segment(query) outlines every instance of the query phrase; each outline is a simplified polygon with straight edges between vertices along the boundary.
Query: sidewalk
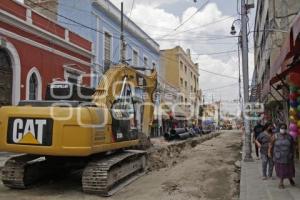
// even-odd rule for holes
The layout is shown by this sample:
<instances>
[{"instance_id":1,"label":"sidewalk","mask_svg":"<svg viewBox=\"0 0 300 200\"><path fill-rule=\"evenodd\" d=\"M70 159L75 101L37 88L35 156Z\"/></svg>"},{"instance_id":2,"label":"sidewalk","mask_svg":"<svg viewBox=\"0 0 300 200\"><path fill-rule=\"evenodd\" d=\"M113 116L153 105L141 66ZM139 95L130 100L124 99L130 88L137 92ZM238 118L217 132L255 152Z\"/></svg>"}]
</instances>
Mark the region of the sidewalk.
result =
<instances>
[{"instance_id":1,"label":"sidewalk","mask_svg":"<svg viewBox=\"0 0 300 200\"><path fill-rule=\"evenodd\" d=\"M240 200L300 200L300 163L296 160L296 176L295 181L297 186L295 187L290 186L289 181L285 179L285 189L279 189L278 187L279 181L277 177L274 168L273 176L277 178L274 180L269 179L267 180L262 180L261 160L255 160L256 156L253 155L254 161L252 162L241 162L241 171L240 194Z\"/></svg>"}]
</instances>

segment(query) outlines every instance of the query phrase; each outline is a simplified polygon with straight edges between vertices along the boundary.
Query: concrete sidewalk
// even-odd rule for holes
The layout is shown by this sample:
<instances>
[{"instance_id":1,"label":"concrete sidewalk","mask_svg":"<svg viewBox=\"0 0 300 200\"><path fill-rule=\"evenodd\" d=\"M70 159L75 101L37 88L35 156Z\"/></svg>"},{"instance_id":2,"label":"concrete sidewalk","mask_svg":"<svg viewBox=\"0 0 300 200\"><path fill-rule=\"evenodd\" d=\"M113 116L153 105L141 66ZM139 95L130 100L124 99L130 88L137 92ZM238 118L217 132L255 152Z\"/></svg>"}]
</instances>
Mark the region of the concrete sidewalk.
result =
<instances>
[{"instance_id":1,"label":"concrete sidewalk","mask_svg":"<svg viewBox=\"0 0 300 200\"><path fill-rule=\"evenodd\" d=\"M269 179L267 180L262 180L261 160L254 159L254 162L243 162L242 160L241 167L241 171L240 194L240 200L300 200L300 164L297 160L296 165L296 176L295 181L297 186L295 187L290 186L289 181L285 179L285 189L279 189L278 187L279 181L277 177L274 168L273 176L277 178L274 180ZM257 158L254 155L253 158Z\"/></svg>"}]
</instances>

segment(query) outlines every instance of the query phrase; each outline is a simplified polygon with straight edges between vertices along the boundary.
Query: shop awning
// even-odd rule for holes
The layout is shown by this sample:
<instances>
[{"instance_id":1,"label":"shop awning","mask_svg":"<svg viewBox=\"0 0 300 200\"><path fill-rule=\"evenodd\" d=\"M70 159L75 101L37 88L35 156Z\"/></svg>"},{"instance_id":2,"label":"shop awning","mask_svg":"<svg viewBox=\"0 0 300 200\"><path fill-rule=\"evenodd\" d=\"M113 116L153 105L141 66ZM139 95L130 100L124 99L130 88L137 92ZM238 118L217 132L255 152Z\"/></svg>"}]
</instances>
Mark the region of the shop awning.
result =
<instances>
[{"instance_id":1,"label":"shop awning","mask_svg":"<svg viewBox=\"0 0 300 200\"><path fill-rule=\"evenodd\" d=\"M181 106L176 106L174 109L174 113L176 117L186 117L186 113Z\"/></svg>"},{"instance_id":2,"label":"shop awning","mask_svg":"<svg viewBox=\"0 0 300 200\"><path fill-rule=\"evenodd\" d=\"M159 109L156 105L154 111L154 119L157 119L157 116L161 116L163 118L161 119L167 120L165 119L170 119L170 115L172 114L172 111L168 105L163 102L161 103Z\"/></svg>"},{"instance_id":3,"label":"shop awning","mask_svg":"<svg viewBox=\"0 0 300 200\"><path fill-rule=\"evenodd\" d=\"M295 19L292 25L285 41L282 46L275 62L271 69L271 74L275 75L271 78L271 79L269 83L272 85L284 79L289 73L294 72L299 72L300 74L300 64L297 62L300 50L300 12L295 18Z\"/></svg>"},{"instance_id":4,"label":"shop awning","mask_svg":"<svg viewBox=\"0 0 300 200\"><path fill-rule=\"evenodd\" d=\"M296 64L296 63L292 65L290 65L290 67L286 69L279 74L276 74L270 81L270 85L273 85L278 82L285 79L288 74L292 72L300 73L300 63Z\"/></svg>"}]
</instances>

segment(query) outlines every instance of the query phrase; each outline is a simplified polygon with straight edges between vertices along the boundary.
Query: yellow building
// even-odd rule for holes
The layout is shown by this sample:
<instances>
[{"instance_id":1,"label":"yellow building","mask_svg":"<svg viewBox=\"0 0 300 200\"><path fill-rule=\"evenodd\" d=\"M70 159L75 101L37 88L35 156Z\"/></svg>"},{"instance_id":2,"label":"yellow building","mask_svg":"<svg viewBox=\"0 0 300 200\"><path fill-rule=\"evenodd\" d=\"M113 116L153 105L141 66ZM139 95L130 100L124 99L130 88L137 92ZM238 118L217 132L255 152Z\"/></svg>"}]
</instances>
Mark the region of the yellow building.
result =
<instances>
[{"instance_id":1,"label":"yellow building","mask_svg":"<svg viewBox=\"0 0 300 200\"><path fill-rule=\"evenodd\" d=\"M185 52L180 46L176 46L175 48L162 50L160 52L160 74L162 81L169 85L177 90L176 99L177 103L183 103L182 107L188 119L189 118L198 119L199 108L201 96L201 91L199 88L199 73L198 64L193 62L191 58L190 50L188 48Z\"/></svg>"}]
</instances>

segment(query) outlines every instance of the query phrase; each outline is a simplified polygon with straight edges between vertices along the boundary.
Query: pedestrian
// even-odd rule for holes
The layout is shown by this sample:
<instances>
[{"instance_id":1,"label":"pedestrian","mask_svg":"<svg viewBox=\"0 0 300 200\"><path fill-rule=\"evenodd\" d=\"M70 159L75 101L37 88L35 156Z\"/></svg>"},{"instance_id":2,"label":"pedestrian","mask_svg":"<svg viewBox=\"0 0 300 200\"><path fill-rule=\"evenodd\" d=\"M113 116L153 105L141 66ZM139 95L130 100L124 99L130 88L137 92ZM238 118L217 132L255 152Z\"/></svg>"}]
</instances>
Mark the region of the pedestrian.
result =
<instances>
[{"instance_id":1,"label":"pedestrian","mask_svg":"<svg viewBox=\"0 0 300 200\"><path fill-rule=\"evenodd\" d=\"M267 177L272 178L273 172L274 163L273 165L272 155L270 153L271 141L273 141L275 137L273 131L272 133L273 128L272 124L268 122L268 123L265 124L264 131L259 134L255 141L255 142L260 149L260 153L262 162L262 172L263 176L262 179L266 181Z\"/></svg>"},{"instance_id":2,"label":"pedestrian","mask_svg":"<svg viewBox=\"0 0 300 200\"><path fill-rule=\"evenodd\" d=\"M256 143L257 142L255 142L260 133L264 131L264 127L262 126L260 121L258 121L257 124L253 129L254 134L253 135L253 143L255 143L255 150L257 158L258 160L259 158L259 148Z\"/></svg>"},{"instance_id":3,"label":"pedestrian","mask_svg":"<svg viewBox=\"0 0 300 200\"><path fill-rule=\"evenodd\" d=\"M282 189L284 188L284 179L289 179L291 185L295 187L295 183L293 179L295 176L294 154L294 140L292 136L287 133L287 125L285 124L281 124L280 129L280 133L276 139L272 142L272 146L274 146L274 152L275 170L278 178L280 178L279 188Z\"/></svg>"}]
</instances>

